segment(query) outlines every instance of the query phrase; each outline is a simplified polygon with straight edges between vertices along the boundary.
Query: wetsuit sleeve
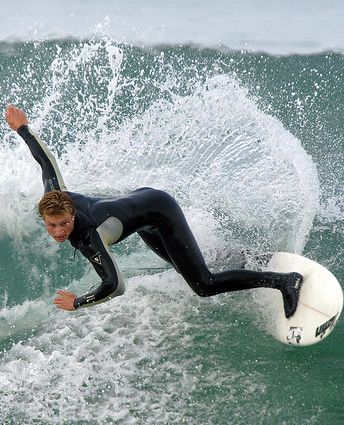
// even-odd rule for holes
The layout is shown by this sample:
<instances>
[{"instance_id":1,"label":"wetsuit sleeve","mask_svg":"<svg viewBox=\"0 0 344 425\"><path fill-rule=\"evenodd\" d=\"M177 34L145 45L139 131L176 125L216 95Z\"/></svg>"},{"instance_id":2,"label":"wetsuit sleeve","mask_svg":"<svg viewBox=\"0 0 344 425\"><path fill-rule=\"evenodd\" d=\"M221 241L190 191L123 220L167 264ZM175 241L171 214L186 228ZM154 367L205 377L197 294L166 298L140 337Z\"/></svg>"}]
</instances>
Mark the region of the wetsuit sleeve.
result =
<instances>
[{"instance_id":1,"label":"wetsuit sleeve","mask_svg":"<svg viewBox=\"0 0 344 425\"><path fill-rule=\"evenodd\" d=\"M60 190L65 191L67 190L65 185L61 174L57 164L55 158L46 145L42 140L31 131L27 125L23 125L17 129L17 133L22 137L29 148L34 158L39 164L42 170L42 176L44 188L44 193L54 190Z\"/></svg>"},{"instance_id":2,"label":"wetsuit sleeve","mask_svg":"<svg viewBox=\"0 0 344 425\"><path fill-rule=\"evenodd\" d=\"M114 261L109 251L105 239L104 241L96 229L90 229L90 238L89 243L80 250L85 257L91 262L98 275L101 277L102 281L100 285L86 294L76 298L74 302L74 306L75 308L92 306L109 300L124 293L125 289L123 280L115 262Z\"/></svg>"}]
</instances>

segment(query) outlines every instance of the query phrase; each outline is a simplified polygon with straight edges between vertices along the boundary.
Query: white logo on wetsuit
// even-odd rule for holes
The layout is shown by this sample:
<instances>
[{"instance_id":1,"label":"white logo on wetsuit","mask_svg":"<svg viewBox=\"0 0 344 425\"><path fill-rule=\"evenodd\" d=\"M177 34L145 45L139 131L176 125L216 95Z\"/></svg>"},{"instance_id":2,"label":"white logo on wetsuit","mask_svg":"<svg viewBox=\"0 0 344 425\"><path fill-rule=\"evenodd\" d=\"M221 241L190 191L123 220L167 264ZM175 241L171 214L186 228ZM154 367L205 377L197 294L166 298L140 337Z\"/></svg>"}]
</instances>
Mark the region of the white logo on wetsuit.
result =
<instances>
[{"instance_id":1,"label":"white logo on wetsuit","mask_svg":"<svg viewBox=\"0 0 344 425\"><path fill-rule=\"evenodd\" d=\"M92 261L100 265L102 264L101 258L101 254L99 253L96 254L92 257L91 258Z\"/></svg>"}]
</instances>

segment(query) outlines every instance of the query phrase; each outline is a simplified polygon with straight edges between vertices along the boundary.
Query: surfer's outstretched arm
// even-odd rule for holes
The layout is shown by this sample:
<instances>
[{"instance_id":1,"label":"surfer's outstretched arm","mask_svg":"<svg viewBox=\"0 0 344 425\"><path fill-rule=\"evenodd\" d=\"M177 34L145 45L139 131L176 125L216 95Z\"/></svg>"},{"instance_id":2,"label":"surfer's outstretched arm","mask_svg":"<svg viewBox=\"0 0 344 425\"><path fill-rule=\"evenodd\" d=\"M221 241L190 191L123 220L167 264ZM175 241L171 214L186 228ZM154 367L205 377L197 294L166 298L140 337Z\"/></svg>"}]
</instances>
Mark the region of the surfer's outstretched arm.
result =
<instances>
[{"instance_id":1,"label":"surfer's outstretched arm","mask_svg":"<svg viewBox=\"0 0 344 425\"><path fill-rule=\"evenodd\" d=\"M39 139L39 138L28 126L28 120L24 111L11 105L9 105L6 110L5 115L6 120L11 129L18 132L18 133L24 140L28 146L33 156L42 168L42 176L44 188L44 192L48 192L54 190L60 190L64 191L67 190L54 156L50 151L45 143Z\"/></svg>"}]
</instances>

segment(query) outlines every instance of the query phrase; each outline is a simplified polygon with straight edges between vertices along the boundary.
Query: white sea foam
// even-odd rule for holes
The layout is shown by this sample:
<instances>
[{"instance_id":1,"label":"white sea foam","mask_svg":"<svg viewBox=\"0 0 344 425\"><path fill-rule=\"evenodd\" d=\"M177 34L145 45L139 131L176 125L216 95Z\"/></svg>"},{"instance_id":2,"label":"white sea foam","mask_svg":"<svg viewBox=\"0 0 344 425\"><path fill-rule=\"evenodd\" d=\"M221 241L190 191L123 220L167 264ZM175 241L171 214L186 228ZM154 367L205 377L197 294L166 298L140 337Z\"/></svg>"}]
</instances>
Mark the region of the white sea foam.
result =
<instances>
[{"instance_id":1,"label":"white sea foam","mask_svg":"<svg viewBox=\"0 0 344 425\"><path fill-rule=\"evenodd\" d=\"M180 84L178 73L165 66L162 56L159 73L164 74L164 80L153 82L165 97L157 100L143 113L116 125L116 99L130 83L132 96L139 95L143 81L138 77L129 80L120 74L124 64L123 51L110 40L79 44L66 52L57 49L55 57L41 84L45 89L42 101L36 104L31 114L32 127L45 138L56 154L60 150L59 163L69 189L91 194L113 196L141 186L152 186L167 190L178 198L188 215L191 206L209 217L213 235L217 224L222 240L238 239L246 246L253 238L261 244L250 246L261 250L284 249L301 252L318 208L319 189L315 165L303 149L300 142L285 129L278 120L262 112L243 86L229 75L213 76L194 84L190 94L182 96L175 93ZM8 143L15 136L7 134L0 155L4 166L1 171L0 180L7 183L0 189L6 201L0 215L0 224L9 235L36 230L37 226L32 201L36 202L41 192L39 167L31 158L25 143Z\"/></svg>"},{"instance_id":2,"label":"white sea foam","mask_svg":"<svg viewBox=\"0 0 344 425\"><path fill-rule=\"evenodd\" d=\"M29 340L16 342L5 354L0 362L2 407L0 415L3 421L10 417L13 423L18 423L25 418L25 424L42 423L58 424L69 421L71 416L75 422L100 424L107 423L148 423L182 423L188 417L187 423L196 424L197 420L191 418L193 395L200 391L199 384L201 379L203 388L212 385L214 378L218 385L228 389L223 401L232 399L230 386L240 378L241 386L255 388L255 394L264 391L265 386L258 374L250 376L238 372L229 365L219 376L217 369L202 373L204 360L198 350L199 342L192 336L203 328L203 321L198 319L201 310L209 308L212 303L192 295L181 280L175 278L175 272L166 272L161 275L129 278L127 293L122 297L92 309L84 309L72 314L60 311L50 312L36 329L35 334ZM19 317L32 318L26 306L18 307L12 312ZM36 310L47 312L41 302L36 302ZM207 416L209 408L205 405L199 407ZM227 333L231 326L228 322L225 326Z\"/></svg>"}]
</instances>

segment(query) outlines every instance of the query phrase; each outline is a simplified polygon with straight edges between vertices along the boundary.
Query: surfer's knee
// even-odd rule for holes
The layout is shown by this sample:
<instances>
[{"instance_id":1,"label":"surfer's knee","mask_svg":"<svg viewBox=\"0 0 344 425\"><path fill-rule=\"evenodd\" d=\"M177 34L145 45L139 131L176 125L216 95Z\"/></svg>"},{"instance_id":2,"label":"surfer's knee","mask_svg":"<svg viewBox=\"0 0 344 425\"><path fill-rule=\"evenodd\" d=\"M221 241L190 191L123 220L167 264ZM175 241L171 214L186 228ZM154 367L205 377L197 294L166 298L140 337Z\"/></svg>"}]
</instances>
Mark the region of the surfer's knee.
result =
<instances>
[{"instance_id":1,"label":"surfer's knee","mask_svg":"<svg viewBox=\"0 0 344 425\"><path fill-rule=\"evenodd\" d=\"M213 283L213 280L211 276L205 276L191 282L189 280L188 282L189 285L197 295L201 297L207 297L215 295L218 292L214 291L215 287Z\"/></svg>"}]
</instances>

